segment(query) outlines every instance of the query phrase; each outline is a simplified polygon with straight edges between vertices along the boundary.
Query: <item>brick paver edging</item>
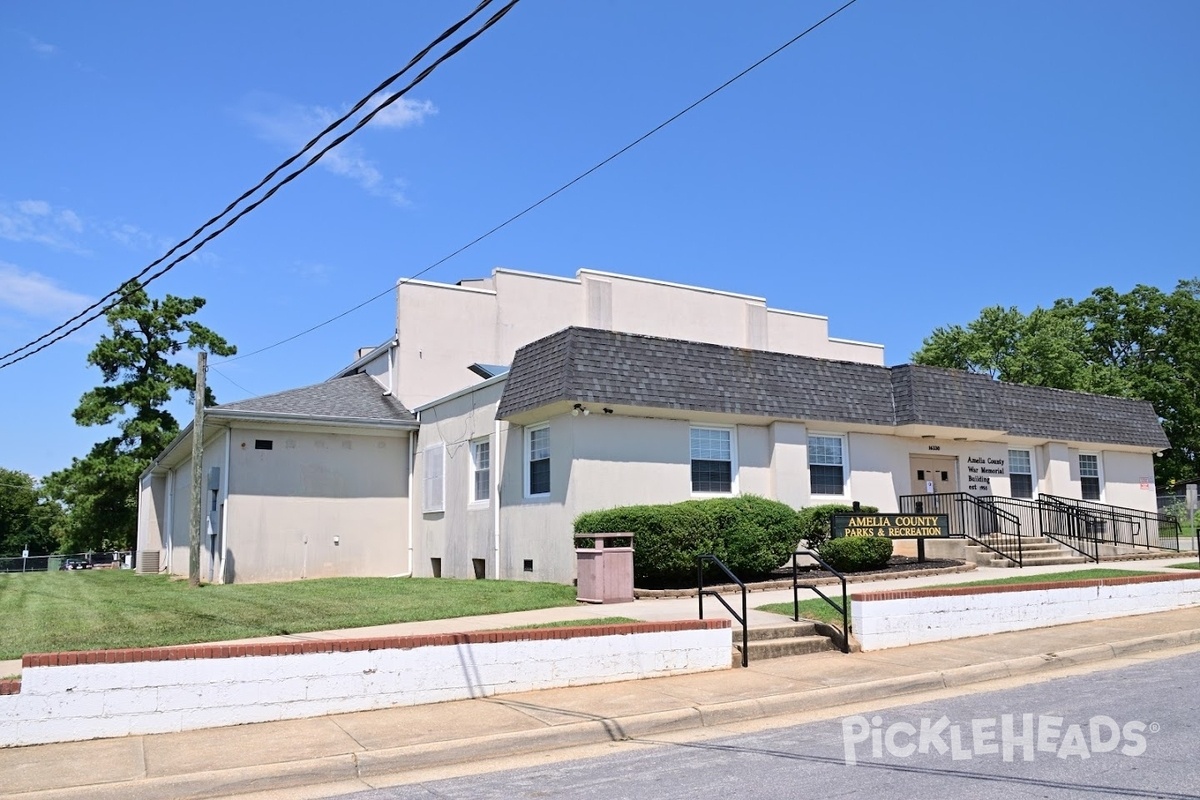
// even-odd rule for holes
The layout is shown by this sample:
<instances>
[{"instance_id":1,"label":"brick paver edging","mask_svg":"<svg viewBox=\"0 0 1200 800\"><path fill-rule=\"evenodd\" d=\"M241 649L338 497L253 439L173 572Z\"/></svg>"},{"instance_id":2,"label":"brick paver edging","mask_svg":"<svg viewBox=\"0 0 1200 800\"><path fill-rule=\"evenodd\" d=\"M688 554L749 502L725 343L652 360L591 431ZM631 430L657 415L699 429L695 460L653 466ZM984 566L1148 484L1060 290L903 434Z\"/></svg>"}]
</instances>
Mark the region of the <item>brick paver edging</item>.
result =
<instances>
[{"instance_id":1,"label":"brick paver edging","mask_svg":"<svg viewBox=\"0 0 1200 800\"><path fill-rule=\"evenodd\" d=\"M722 619L624 623L620 624L507 630L293 642L271 642L236 644L203 644L182 646L83 651L25 655L22 660L22 668L98 664L267 656L391 649L412 649L421 647L499 643L521 641L550 640L692 630L709 630L731 626L730 620ZM16 684L19 690L20 680L0 681L0 694L17 693L3 690L6 684Z\"/></svg>"},{"instance_id":2,"label":"brick paver edging","mask_svg":"<svg viewBox=\"0 0 1200 800\"><path fill-rule=\"evenodd\" d=\"M0 680L0 695L11 695L19 693L21 685L21 680L18 678L14 679L10 679Z\"/></svg>"},{"instance_id":3,"label":"brick paver edging","mask_svg":"<svg viewBox=\"0 0 1200 800\"><path fill-rule=\"evenodd\" d=\"M1199 579L1200 575L1168 574L1157 574L1141 576L1036 582L998 585L964 586L943 588L934 587L921 589L877 591L851 594L851 598L856 601L878 601L916 598L961 596L965 595L1038 591L1053 589L1064 589L1166 582Z\"/></svg>"}]
</instances>

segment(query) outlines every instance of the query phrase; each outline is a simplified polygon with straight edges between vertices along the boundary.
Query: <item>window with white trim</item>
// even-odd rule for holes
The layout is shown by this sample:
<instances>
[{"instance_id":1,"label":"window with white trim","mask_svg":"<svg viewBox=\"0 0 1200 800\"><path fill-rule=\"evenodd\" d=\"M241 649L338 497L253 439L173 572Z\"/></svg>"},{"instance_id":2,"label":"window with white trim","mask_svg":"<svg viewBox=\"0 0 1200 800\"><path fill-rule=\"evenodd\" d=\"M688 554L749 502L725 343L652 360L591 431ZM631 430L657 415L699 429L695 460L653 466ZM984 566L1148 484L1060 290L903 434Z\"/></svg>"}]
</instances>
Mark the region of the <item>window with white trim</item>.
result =
<instances>
[{"instance_id":1,"label":"window with white trim","mask_svg":"<svg viewBox=\"0 0 1200 800\"><path fill-rule=\"evenodd\" d=\"M534 427L527 427L525 433L525 496L530 497L546 496L551 492L550 455L550 432L548 424Z\"/></svg>"},{"instance_id":2,"label":"window with white trim","mask_svg":"<svg viewBox=\"0 0 1200 800\"><path fill-rule=\"evenodd\" d=\"M424 447L423 454L424 463L422 509L423 513L436 513L445 511L445 446L443 442Z\"/></svg>"},{"instance_id":3,"label":"window with white trim","mask_svg":"<svg viewBox=\"0 0 1200 800\"><path fill-rule=\"evenodd\" d=\"M708 428L692 427L690 431L691 487L693 493L729 493L733 492L735 467L732 428Z\"/></svg>"},{"instance_id":4,"label":"window with white trim","mask_svg":"<svg viewBox=\"0 0 1200 800\"><path fill-rule=\"evenodd\" d=\"M843 495L845 491L845 437L840 435L808 435L808 459L810 478L810 492L814 495Z\"/></svg>"},{"instance_id":5,"label":"window with white trim","mask_svg":"<svg viewBox=\"0 0 1200 800\"><path fill-rule=\"evenodd\" d=\"M1024 498L1028 499L1033 497L1033 475L1031 454L1029 450L1008 450L1010 485L1010 496L1014 498Z\"/></svg>"},{"instance_id":6,"label":"window with white trim","mask_svg":"<svg viewBox=\"0 0 1200 800\"><path fill-rule=\"evenodd\" d=\"M471 442L472 470L472 487L471 502L484 502L490 500L491 474L490 442L487 438Z\"/></svg>"},{"instance_id":7,"label":"window with white trim","mask_svg":"<svg viewBox=\"0 0 1200 800\"><path fill-rule=\"evenodd\" d=\"M1081 498L1085 500L1101 500L1101 484L1098 455L1080 453L1078 458L1081 487Z\"/></svg>"}]
</instances>

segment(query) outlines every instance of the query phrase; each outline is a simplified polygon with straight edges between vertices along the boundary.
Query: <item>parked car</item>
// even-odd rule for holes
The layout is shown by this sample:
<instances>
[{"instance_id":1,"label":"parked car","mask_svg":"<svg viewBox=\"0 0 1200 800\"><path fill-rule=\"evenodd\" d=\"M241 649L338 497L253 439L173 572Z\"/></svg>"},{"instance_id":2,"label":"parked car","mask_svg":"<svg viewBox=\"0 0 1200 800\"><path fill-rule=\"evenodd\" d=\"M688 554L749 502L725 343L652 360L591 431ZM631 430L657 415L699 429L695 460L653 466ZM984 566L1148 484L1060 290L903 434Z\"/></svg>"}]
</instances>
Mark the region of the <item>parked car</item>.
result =
<instances>
[{"instance_id":1,"label":"parked car","mask_svg":"<svg viewBox=\"0 0 1200 800\"><path fill-rule=\"evenodd\" d=\"M87 561L80 559L65 559L60 566L60 570L75 570L92 569L92 565Z\"/></svg>"}]
</instances>

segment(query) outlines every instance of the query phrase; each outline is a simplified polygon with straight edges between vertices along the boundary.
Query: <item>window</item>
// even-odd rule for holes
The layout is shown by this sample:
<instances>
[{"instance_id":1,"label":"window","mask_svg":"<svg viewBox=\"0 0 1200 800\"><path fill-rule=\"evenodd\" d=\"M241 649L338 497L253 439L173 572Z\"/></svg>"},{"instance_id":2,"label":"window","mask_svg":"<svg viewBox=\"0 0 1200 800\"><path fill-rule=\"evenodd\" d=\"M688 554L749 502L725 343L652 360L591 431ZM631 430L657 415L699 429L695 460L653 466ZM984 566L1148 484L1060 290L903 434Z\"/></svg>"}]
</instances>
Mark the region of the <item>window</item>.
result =
<instances>
[{"instance_id":1,"label":"window","mask_svg":"<svg viewBox=\"0 0 1200 800\"><path fill-rule=\"evenodd\" d=\"M471 443L472 467L473 476L471 502L481 502L489 500L491 479L490 474L490 442L486 440L480 440Z\"/></svg>"},{"instance_id":2,"label":"window","mask_svg":"<svg viewBox=\"0 0 1200 800\"><path fill-rule=\"evenodd\" d=\"M551 489L550 460L550 431L548 425L526 428L526 473L526 497L544 496L549 494Z\"/></svg>"},{"instance_id":3,"label":"window","mask_svg":"<svg viewBox=\"0 0 1200 800\"><path fill-rule=\"evenodd\" d=\"M690 428L691 490L697 493L729 493L733 491L733 461L732 430L715 428Z\"/></svg>"},{"instance_id":4,"label":"window","mask_svg":"<svg viewBox=\"0 0 1200 800\"><path fill-rule=\"evenodd\" d=\"M444 511L444 474L445 452L444 444L438 443L424 448L423 505L423 513L436 513Z\"/></svg>"},{"instance_id":5,"label":"window","mask_svg":"<svg viewBox=\"0 0 1200 800\"><path fill-rule=\"evenodd\" d=\"M808 458L810 477L810 492L815 495L843 495L845 490L845 440L843 436L820 435L809 435L808 440Z\"/></svg>"},{"instance_id":6,"label":"window","mask_svg":"<svg viewBox=\"0 0 1200 800\"><path fill-rule=\"evenodd\" d=\"M1101 500L1099 462L1098 456L1094 454L1079 454L1078 458L1081 487L1081 497L1085 500Z\"/></svg>"},{"instance_id":7,"label":"window","mask_svg":"<svg viewBox=\"0 0 1200 800\"><path fill-rule=\"evenodd\" d=\"M1010 496L1014 498L1033 498L1033 487L1032 464L1030 450L1008 450L1008 456L1009 460Z\"/></svg>"}]
</instances>

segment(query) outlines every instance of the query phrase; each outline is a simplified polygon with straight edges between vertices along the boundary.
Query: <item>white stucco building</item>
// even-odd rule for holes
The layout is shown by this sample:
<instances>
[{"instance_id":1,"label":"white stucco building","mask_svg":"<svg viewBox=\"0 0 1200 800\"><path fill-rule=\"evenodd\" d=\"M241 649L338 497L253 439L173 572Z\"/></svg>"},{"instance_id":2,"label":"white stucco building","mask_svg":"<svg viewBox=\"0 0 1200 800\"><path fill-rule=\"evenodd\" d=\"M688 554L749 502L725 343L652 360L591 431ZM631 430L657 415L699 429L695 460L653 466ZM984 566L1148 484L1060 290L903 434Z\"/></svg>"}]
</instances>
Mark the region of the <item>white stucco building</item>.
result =
<instances>
[{"instance_id":1,"label":"white stucco building","mask_svg":"<svg viewBox=\"0 0 1200 800\"><path fill-rule=\"evenodd\" d=\"M1145 402L997 383L981 376L919 366L884 367L882 346L829 337L825 317L771 309L759 298L586 270L569 280L500 269L487 278L450 285L411 281L398 286L396 335L320 385L209 409L205 463L214 578L229 581L277 580L332 575L404 575L572 581L575 572L571 521L581 512L620 505L671 502L705 496L753 492L794 506L855 501L897 511L898 496L933 492L1021 498L1045 493L1155 511L1153 457L1168 444L1151 406ZM138 542L140 568L186 574L190 428L142 476Z\"/></svg>"}]
</instances>

